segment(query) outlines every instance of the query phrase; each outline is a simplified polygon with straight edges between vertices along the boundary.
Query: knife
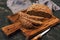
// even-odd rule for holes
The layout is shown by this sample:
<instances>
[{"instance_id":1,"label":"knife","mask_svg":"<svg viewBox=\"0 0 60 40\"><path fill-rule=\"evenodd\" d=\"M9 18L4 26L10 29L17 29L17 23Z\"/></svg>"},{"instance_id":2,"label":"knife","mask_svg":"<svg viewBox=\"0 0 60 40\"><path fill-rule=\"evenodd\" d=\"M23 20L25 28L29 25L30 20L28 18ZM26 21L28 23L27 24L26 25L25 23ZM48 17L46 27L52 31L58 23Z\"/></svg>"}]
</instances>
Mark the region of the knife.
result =
<instances>
[{"instance_id":1,"label":"knife","mask_svg":"<svg viewBox=\"0 0 60 40\"><path fill-rule=\"evenodd\" d=\"M40 38L50 30L50 28L48 29L43 32L39 34L30 40L38 40L38 38Z\"/></svg>"}]
</instances>

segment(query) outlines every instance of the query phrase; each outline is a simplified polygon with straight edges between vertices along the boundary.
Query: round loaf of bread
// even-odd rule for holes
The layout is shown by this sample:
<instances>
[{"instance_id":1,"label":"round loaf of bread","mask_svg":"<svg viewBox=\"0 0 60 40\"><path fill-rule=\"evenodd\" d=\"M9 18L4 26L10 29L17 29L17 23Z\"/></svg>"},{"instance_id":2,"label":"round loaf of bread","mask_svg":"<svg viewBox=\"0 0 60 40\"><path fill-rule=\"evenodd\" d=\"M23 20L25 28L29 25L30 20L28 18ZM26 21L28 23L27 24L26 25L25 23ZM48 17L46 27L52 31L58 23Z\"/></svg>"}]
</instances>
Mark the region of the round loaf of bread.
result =
<instances>
[{"instance_id":1,"label":"round loaf of bread","mask_svg":"<svg viewBox=\"0 0 60 40\"><path fill-rule=\"evenodd\" d=\"M47 13L52 14L52 11L49 9L50 8L45 5L41 4L34 4L30 6L29 6L27 10L27 12L30 11L34 10L35 11L41 11Z\"/></svg>"}]
</instances>

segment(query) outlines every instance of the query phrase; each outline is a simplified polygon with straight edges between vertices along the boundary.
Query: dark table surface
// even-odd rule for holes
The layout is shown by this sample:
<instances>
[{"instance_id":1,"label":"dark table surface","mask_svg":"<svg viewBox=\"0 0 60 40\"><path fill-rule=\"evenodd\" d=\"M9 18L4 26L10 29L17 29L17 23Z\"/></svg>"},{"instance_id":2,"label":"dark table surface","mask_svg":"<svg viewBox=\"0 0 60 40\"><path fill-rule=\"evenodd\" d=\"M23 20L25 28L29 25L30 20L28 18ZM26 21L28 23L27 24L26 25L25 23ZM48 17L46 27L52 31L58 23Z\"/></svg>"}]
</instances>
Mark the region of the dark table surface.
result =
<instances>
[{"instance_id":1,"label":"dark table surface","mask_svg":"<svg viewBox=\"0 0 60 40\"><path fill-rule=\"evenodd\" d=\"M10 23L6 17L7 16L12 14L11 9L10 11L6 5L6 1L8 0L0 0L0 40L24 40L25 38L25 37L21 31L18 31L13 35L9 37L8 37L2 32L1 28L5 26L10 24ZM48 33L43 36L40 40L60 40L60 24L55 25L52 29L51 27L51 29ZM54 15L59 18L60 18L60 11L54 11ZM53 1L58 5L60 6L60 0L51 0Z\"/></svg>"}]
</instances>

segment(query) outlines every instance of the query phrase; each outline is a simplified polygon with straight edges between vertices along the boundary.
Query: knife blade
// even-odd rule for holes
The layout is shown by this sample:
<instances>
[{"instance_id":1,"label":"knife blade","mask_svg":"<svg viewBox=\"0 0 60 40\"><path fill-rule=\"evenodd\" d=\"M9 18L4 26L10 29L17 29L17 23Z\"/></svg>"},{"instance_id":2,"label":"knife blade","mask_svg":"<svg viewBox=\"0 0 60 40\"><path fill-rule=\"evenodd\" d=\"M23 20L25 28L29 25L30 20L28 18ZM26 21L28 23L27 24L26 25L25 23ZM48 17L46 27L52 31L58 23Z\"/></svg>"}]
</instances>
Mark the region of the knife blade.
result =
<instances>
[{"instance_id":1,"label":"knife blade","mask_svg":"<svg viewBox=\"0 0 60 40\"><path fill-rule=\"evenodd\" d=\"M50 29L49 27L48 29L41 33L34 37L32 40L39 40L37 39L43 36L43 35L47 33Z\"/></svg>"}]
</instances>

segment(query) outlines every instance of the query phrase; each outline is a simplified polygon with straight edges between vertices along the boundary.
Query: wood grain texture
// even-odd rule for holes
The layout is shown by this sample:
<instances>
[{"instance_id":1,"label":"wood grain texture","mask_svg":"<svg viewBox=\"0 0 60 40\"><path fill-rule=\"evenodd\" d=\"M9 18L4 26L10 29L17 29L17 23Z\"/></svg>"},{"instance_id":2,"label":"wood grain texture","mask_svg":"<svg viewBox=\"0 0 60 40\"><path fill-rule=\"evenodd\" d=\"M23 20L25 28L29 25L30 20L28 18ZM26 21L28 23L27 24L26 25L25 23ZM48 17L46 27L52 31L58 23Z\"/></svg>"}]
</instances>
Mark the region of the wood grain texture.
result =
<instances>
[{"instance_id":1,"label":"wood grain texture","mask_svg":"<svg viewBox=\"0 0 60 40\"><path fill-rule=\"evenodd\" d=\"M13 24L3 27L2 30L2 32L3 30L6 35L7 33L7 36L11 34L17 30L20 29L21 25L20 22L18 22Z\"/></svg>"},{"instance_id":2,"label":"wood grain texture","mask_svg":"<svg viewBox=\"0 0 60 40\"><path fill-rule=\"evenodd\" d=\"M6 16L11 15L12 15L12 12L7 8L6 3L7 0L0 0L0 7L3 7L1 8L0 9L0 18L1 18L0 23L0 27L1 29L4 25L5 26L9 24L11 24L6 17ZM52 28L47 34L43 36L41 40L60 40L60 24L58 24ZM0 28L0 39L1 40L25 40L25 38L23 34L22 33L22 32L17 33L14 35L10 37L6 37L1 30ZM60 11L56 11L56 13L54 10L54 15L59 18L60 18ZM56 4L60 6L60 0L53 0ZM7 11L4 10L8 9L7 10ZM4 8L6 9L1 9Z\"/></svg>"},{"instance_id":3,"label":"wood grain texture","mask_svg":"<svg viewBox=\"0 0 60 40\"><path fill-rule=\"evenodd\" d=\"M30 12L31 14L35 15L36 17L35 18L38 17L39 14L39 17L41 16L41 17L45 17L43 18L42 24L41 24L41 21L38 22L38 21L35 21L35 19L33 20L31 19L32 18L31 15L28 15L27 13L19 12L18 13L11 16L8 16L8 19L14 23L12 25L9 25L4 27L2 29L4 33L7 35L10 35L12 33L13 33L20 28L20 29L24 34L27 37L27 40L31 39L33 36L35 36L43 31L55 25L59 22L59 19L57 18L52 14L51 10L49 10L49 13L45 13L46 10L45 10L45 8L44 8L44 10L42 9L42 7L46 7L46 6L41 5L42 6L40 9L39 8L37 8L38 10L37 12L35 9L32 11L33 8L31 8L31 10L28 10L33 12ZM40 26L35 27L36 29L31 29L31 27L28 27L32 25L31 23L40 23L41 25ZM40 7L38 4L33 4L33 7L37 7L37 6ZM44 18L47 18L47 20L46 19L44 20ZM50 9L47 7L46 9ZM28 26L27 28L25 28L26 26ZM40 11L40 9L43 11ZM25 26L25 27L22 26ZM35 14L37 14L35 15ZM29 21L31 21L29 22ZM36 5L36 6L35 6ZM51 13L50 13L51 12ZM37 16L36 16L37 15ZM41 20L41 19L40 19ZM31 25L30 24L31 24ZM33 26L32 26L33 27ZM29 28L29 29L28 29Z\"/></svg>"}]
</instances>

